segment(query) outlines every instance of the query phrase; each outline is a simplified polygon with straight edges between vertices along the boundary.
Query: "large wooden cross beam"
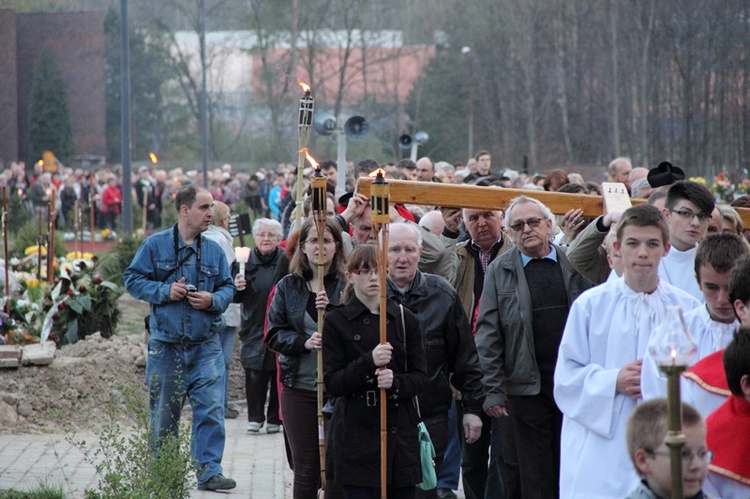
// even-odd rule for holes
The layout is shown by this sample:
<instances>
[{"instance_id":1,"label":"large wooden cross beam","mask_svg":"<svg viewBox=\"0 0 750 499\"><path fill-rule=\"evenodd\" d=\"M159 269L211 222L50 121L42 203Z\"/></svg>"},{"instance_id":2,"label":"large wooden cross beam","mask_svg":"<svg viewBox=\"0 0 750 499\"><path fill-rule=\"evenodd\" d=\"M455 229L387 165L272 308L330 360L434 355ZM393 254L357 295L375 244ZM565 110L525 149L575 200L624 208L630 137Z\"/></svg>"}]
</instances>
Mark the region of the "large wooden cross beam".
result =
<instances>
[{"instance_id":1,"label":"large wooden cross beam","mask_svg":"<svg viewBox=\"0 0 750 499\"><path fill-rule=\"evenodd\" d=\"M456 184L395 180L388 180L391 202L396 203L415 204L433 206L480 209L506 209L512 199L521 195L534 198L542 202L556 215L563 215L569 210L575 208L583 210L583 215L587 217L595 217L604 213L603 197L596 195L573 194L521 189L515 189ZM358 184L359 192L369 197L370 178L361 177ZM742 219L745 227L750 227L750 208L736 208ZM633 205L645 203L644 199L631 199Z\"/></svg>"}]
</instances>

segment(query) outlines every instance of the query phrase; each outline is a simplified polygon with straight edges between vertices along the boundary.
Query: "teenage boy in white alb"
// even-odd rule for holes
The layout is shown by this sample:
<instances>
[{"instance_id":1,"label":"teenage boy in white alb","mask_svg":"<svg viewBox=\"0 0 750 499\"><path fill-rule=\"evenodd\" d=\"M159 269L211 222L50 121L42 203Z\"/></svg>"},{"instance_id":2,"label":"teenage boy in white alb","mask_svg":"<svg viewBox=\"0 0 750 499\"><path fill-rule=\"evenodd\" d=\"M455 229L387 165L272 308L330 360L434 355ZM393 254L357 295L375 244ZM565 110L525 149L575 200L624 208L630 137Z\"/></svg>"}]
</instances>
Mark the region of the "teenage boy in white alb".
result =
<instances>
[{"instance_id":1,"label":"teenage boy in white alb","mask_svg":"<svg viewBox=\"0 0 750 499\"><path fill-rule=\"evenodd\" d=\"M659 267L659 276L666 282L686 291L702 302L703 297L693 270L695 255L699 241L705 236L715 205L711 192L704 186L696 182L682 180L675 183L669 188L663 213L667 218L669 225L670 240L671 248L668 253L662 260Z\"/></svg>"},{"instance_id":2,"label":"teenage boy in white alb","mask_svg":"<svg viewBox=\"0 0 750 499\"><path fill-rule=\"evenodd\" d=\"M726 347L739 325L729 294L730 272L737 261L750 251L750 246L737 234L719 234L704 238L699 245L695 258L695 273L705 304L691 310L682 310L687 328L697 343L697 350L693 363ZM645 400L667 396L666 377L660 370L648 350L644 359L642 381L642 393ZM687 387L683 384L683 393ZM698 408L703 413L704 417L708 415Z\"/></svg>"},{"instance_id":3,"label":"teenage boy in white alb","mask_svg":"<svg viewBox=\"0 0 750 499\"><path fill-rule=\"evenodd\" d=\"M667 305L677 305L688 311L700 303L687 293L660 280L658 270L659 263L669 249L669 229L663 215L654 206L640 205L625 210L617 227L615 249L621 254L624 267L623 278L605 283L585 292L572 304L561 342L554 377L554 398L564 416L561 443L560 497L574 499L599 498L621 499L638 485L639 480L631 465L625 445L625 429L627 418L641 397L641 364L651 333L664 320Z\"/></svg>"}]
</instances>

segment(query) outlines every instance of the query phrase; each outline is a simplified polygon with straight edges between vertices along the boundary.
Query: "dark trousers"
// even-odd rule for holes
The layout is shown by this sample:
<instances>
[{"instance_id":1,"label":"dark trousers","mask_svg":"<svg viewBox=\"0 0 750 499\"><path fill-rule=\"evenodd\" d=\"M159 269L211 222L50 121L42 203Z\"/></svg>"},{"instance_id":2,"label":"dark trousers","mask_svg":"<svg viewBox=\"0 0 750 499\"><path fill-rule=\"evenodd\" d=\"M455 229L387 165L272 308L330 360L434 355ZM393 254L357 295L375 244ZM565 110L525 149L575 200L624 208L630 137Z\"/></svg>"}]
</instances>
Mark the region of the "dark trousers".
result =
<instances>
[{"instance_id":1,"label":"dark trousers","mask_svg":"<svg viewBox=\"0 0 750 499\"><path fill-rule=\"evenodd\" d=\"M554 499L559 497L560 443L562 422L563 416L555 404L552 391L552 383L542 383L541 393L534 396L508 396L508 411L513 425L521 482L521 498L526 499Z\"/></svg>"},{"instance_id":2,"label":"dark trousers","mask_svg":"<svg viewBox=\"0 0 750 499\"><path fill-rule=\"evenodd\" d=\"M248 412L248 422L254 422L263 423L266 419L264 412L267 396L268 395L267 419L269 424L282 424L279 415L279 403L278 390L276 380L276 371L265 371L245 368L245 387Z\"/></svg>"},{"instance_id":3,"label":"dark trousers","mask_svg":"<svg viewBox=\"0 0 750 499\"><path fill-rule=\"evenodd\" d=\"M283 386L281 392L281 406L284 417L284 431L291 449L294 475L293 484L293 499L316 499L320 484L321 471L319 450L317 408L317 396L316 391L300 390ZM341 497L341 488L334 483L327 481L325 495L326 499L332 499Z\"/></svg>"},{"instance_id":4,"label":"dark trousers","mask_svg":"<svg viewBox=\"0 0 750 499\"><path fill-rule=\"evenodd\" d=\"M516 459L509 459L507 463L503 451L506 438L513 438L508 433L512 432L511 421L507 418L493 418L483 412L480 416L483 424L480 438L472 444L464 443L462 457L462 482L466 499L499 499L517 497L506 493L507 488L519 492L517 467L509 463ZM506 482L510 485L515 481L515 486L507 487Z\"/></svg>"}]
</instances>

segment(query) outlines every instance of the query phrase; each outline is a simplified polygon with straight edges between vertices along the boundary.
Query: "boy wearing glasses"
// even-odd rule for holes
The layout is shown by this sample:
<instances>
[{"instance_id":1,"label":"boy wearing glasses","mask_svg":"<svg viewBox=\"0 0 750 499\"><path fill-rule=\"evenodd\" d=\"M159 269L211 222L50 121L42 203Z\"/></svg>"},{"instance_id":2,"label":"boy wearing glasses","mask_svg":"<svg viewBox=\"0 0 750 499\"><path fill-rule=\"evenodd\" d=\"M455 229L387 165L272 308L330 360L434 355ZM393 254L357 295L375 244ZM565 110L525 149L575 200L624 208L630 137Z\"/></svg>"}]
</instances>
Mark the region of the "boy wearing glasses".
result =
<instances>
[{"instance_id":1,"label":"boy wearing glasses","mask_svg":"<svg viewBox=\"0 0 750 499\"><path fill-rule=\"evenodd\" d=\"M615 248L622 256L623 277L600 285L584 293L572 305L561 341L554 377L554 395L556 403L564 415L560 480L561 498L605 498L622 499L638 485L638 478L629 462L624 446L626 420L635 408L641 396L641 365L651 333L662 322L668 305L680 306L684 310L695 308L700 303L689 294L661 280L658 271L660 261L669 249L670 234L665 218L657 208L649 205L638 205L625 210L617 226Z\"/></svg>"},{"instance_id":2,"label":"boy wearing glasses","mask_svg":"<svg viewBox=\"0 0 750 499\"><path fill-rule=\"evenodd\" d=\"M668 431L667 401L661 397L641 404L636 408L628 419L626 437L628 453L642 482L628 495L626 499L658 499L671 497L670 451L665 441ZM685 445L682 450L682 479L683 497L693 499L706 499L710 496L703 493L702 489L713 454L707 449L706 438L706 424L697 410L688 404L682 403L682 426L686 439Z\"/></svg>"},{"instance_id":3,"label":"boy wearing glasses","mask_svg":"<svg viewBox=\"0 0 750 499\"><path fill-rule=\"evenodd\" d=\"M666 204L663 212L668 220L671 249L661 262L659 269L659 275L661 279L688 292L702 302L703 297L693 271L695 255L699 241L705 236L715 205L711 192L704 186L696 182L682 180L675 183L670 187L667 193Z\"/></svg>"}]
</instances>

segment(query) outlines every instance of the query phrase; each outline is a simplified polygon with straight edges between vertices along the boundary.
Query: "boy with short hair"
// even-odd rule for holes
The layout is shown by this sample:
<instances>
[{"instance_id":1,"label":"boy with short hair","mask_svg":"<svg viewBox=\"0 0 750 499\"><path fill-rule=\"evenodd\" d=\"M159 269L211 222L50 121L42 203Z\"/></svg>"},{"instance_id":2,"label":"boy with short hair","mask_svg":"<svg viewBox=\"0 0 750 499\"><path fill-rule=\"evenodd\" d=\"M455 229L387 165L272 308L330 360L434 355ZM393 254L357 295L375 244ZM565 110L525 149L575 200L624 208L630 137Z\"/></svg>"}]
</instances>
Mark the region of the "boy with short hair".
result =
<instances>
[{"instance_id":1,"label":"boy with short hair","mask_svg":"<svg viewBox=\"0 0 750 499\"><path fill-rule=\"evenodd\" d=\"M688 292L698 300L702 300L701 291L692 271L694 264L694 259L698 243L705 235L715 206L714 197L706 187L696 182L683 180L675 183L670 187L667 193L666 202L663 212L668 221L672 248L659 265L659 275L663 280Z\"/></svg>"},{"instance_id":2,"label":"boy with short hair","mask_svg":"<svg viewBox=\"0 0 750 499\"><path fill-rule=\"evenodd\" d=\"M636 408L628 419L627 426L626 439L629 456L638 474L641 478L641 483L625 499L668 499L671 495L670 450L665 441L668 431L667 399L658 398L642 403ZM706 438L706 424L697 410L688 404L682 403L682 428L686 438L685 445L682 450L683 465L682 470L683 497L693 499L705 499L709 497L701 491L713 453L707 449Z\"/></svg>"},{"instance_id":3,"label":"boy with short hair","mask_svg":"<svg viewBox=\"0 0 750 499\"><path fill-rule=\"evenodd\" d=\"M562 498L605 498L622 499L638 485L639 480L626 456L625 445L625 421L641 397L641 365L651 333L665 319L667 306L676 305L687 311L699 305L697 300L685 292L659 279L658 269L660 260L669 249L669 229L662 213L652 205L638 205L625 210L618 224L615 248L621 255L624 268L623 278L602 284L585 292L573 302L564 331L554 375L554 398L564 416L561 447L564 451L561 457L560 490Z\"/></svg>"},{"instance_id":4,"label":"boy with short hair","mask_svg":"<svg viewBox=\"0 0 750 499\"><path fill-rule=\"evenodd\" d=\"M717 234L704 239L699 246L695 255L695 275L703 296L704 304L692 310L683 310L683 316L688 330L696 341L698 347L693 363L724 348L731 340L739 324L729 294L730 272L736 262L750 251L750 246L737 234ZM666 378L659 370L648 350L644 359L642 381L642 392L645 400L666 396ZM696 404L704 417L709 414Z\"/></svg>"},{"instance_id":5,"label":"boy with short hair","mask_svg":"<svg viewBox=\"0 0 750 499\"><path fill-rule=\"evenodd\" d=\"M709 482L716 490L717 495L723 498L750 498L750 461L747 455L747 451L750 445L750 328L742 326L725 350L723 356L724 369L728 386L732 395L707 418L708 431L707 441L716 451L716 456L709 468Z\"/></svg>"},{"instance_id":6,"label":"boy with short hair","mask_svg":"<svg viewBox=\"0 0 750 499\"><path fill-rule=\"evenodd\" d=\"M722 404L731 395L724 370L723 357L724 350L719 350L702 358L694 364L683 374L682 391L682 399L698 408L705 418ZM743 256L735 264L729 275L728 289L729 299L741 327L750 327L750 256Z\"/></svg>"}]
</instances>

